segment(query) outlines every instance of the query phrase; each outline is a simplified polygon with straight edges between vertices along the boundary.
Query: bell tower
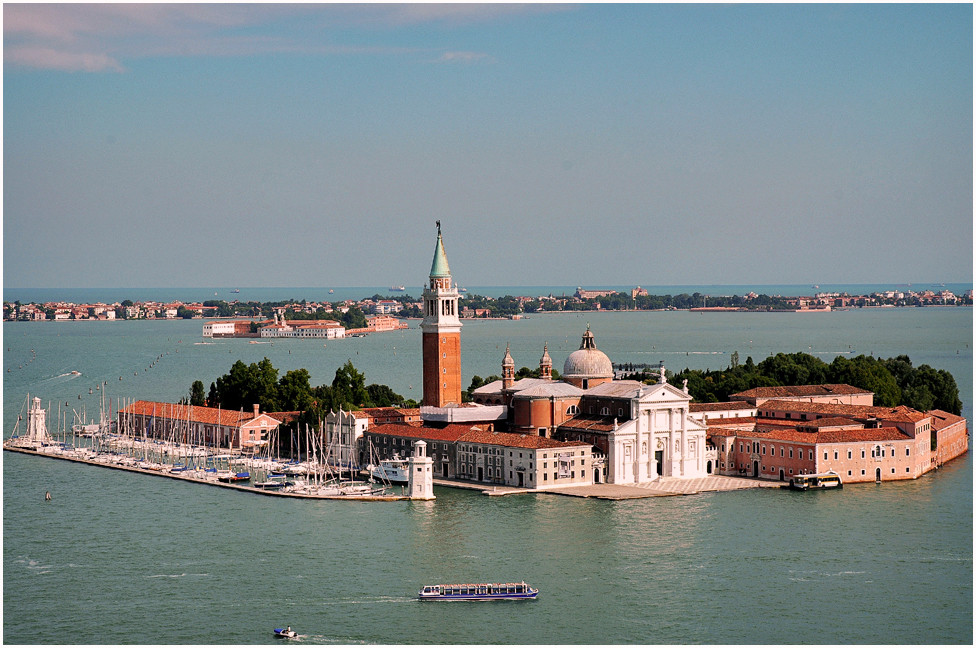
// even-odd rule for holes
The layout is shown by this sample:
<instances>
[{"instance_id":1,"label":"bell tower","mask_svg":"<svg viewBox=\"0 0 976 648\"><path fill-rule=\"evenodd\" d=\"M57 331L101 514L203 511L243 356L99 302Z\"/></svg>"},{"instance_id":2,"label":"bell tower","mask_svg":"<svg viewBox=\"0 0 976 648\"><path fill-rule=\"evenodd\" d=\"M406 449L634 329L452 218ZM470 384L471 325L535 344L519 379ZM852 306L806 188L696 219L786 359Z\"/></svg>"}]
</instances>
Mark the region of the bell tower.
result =
<instances>
[{"instance_id":1,"label":"bell tower","mask_svg":"<svg viewBox=\"0 0 976 648\"><path fill-rule=\"evenodd\" d=\"M442 240L440 220L437 224L438 234L428 284L423 293L424 318L421 324L423 350L423 396L422 405L440 407L461 403L460 331L461 325L458 313L459 292L453 284Z\"/></svg>"}]
</instances>

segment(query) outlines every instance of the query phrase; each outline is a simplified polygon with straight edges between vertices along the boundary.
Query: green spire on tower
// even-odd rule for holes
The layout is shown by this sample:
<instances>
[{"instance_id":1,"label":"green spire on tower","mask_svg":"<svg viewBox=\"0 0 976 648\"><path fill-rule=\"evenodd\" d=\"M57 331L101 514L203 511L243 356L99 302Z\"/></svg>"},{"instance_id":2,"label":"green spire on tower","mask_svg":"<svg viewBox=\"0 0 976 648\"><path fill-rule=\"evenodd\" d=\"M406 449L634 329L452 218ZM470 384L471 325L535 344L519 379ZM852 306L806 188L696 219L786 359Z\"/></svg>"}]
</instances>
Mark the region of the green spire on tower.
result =
<instances>
[{"instance_id":1,"label":"green spire on tower","mask_svg":"<svg viewBox=\"0 0 976 648\"><path fill-rule=\"evenodd\" d=\"M444 250L441 233L440 220L436 221L438 231L438 235L432 264L430 274L430 278L437 278L450 277L450 271L446 255Z\"/></svg>"}]
</instances>

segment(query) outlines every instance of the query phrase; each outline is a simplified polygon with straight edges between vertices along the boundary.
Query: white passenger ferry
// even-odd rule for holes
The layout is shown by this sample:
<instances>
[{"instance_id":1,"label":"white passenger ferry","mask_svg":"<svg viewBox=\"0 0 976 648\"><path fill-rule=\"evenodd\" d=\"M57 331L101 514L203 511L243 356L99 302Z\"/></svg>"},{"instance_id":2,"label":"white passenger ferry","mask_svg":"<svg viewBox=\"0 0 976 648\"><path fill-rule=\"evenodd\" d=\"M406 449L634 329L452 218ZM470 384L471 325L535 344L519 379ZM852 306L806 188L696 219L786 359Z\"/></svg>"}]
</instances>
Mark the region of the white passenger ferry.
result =
<instances>
[{"instance_id":1,"label":"white passenger ferry","mask_svg":"<svg viewBox=\"0 0 976 648\"><path fill-rule=\"evenodd\" d=\"M535 599L538 594L538 589L533 588L524 582L516 583L489 583L434 585L424 586L418 594L419 600L458 601L522 600Z\"/></svg>"},{"instance_id":2,"label":"white passenger ferry","mask_svg":"<svg viewBox=\"0 0 976 648\"><path fill-rule=\"evenodd\" d=\"M794 476L790 480L788 488L795 490L843 488L843 485L840 477L836 472L830 471L829 472L816 474L803 474Z\"/></svg>"}]
</instances>

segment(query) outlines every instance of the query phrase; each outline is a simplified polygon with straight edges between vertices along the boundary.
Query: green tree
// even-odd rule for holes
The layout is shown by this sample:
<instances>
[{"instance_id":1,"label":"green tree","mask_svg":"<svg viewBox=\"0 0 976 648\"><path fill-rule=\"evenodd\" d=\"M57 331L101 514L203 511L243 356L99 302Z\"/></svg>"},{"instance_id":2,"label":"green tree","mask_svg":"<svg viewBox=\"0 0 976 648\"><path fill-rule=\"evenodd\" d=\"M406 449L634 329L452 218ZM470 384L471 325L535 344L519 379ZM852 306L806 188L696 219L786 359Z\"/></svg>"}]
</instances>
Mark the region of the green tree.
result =
<instances>
[{"instance_id":1,"label":"green tree","mask_svg":"<svg viewBox=\"0 0 976 648\"><path fill-rule=\"evenodd\" d=\"M384 407L401 406L404 402L404 397L396 393L388 385L370 384L366 389L371 406L376 407Z\"/></svg>"},{"instance_id":2,"label":"green tree","mask_svg":"<svg viewBox=\"0 0 976 648\"><path fill-rule=\"evenodd\" d=\"M197 406L203 406L206 401L203 382L199 380L192 382L189 399L190 405Z\"/></svg>"},{"instance_id":3,"label":"green tree","mask_svg":"<svg viewBox=\"0 0 976 648\"><path fill-rule=\"evenodd\" d=\"M310 374L305 368L289 371L280 379L277 389L281 411L304 411L312 405L313 401L312 389L310 383Z\"/></svg>"},{"instance_id":4,"label":"green tree","mask_svg":"<svg viewBox=\"0 0 976 648\"><path fill-rule=\"evenodd\" d=\"M370 399L365 387L365 376L354 367L350 359L345 364L337 370L331 386L333 391L333 399L336 404L341 404L346 410L365 406Z\"/></svg>"}]
</instances>

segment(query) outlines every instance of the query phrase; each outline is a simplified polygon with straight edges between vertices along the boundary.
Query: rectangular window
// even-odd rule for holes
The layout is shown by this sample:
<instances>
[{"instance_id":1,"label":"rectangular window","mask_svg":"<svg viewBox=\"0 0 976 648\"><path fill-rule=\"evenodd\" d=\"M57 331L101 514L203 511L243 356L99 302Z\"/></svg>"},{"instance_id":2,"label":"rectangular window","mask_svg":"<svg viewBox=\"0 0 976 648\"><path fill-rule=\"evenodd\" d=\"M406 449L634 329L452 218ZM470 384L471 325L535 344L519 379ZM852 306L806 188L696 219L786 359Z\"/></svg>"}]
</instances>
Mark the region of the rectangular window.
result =
<instances>
[{"instance_id":1,"label":"rectangular window","mask_svg":"<svg viewBox=\"0 0 976 648\"><path fill-rule=\"evenodd\" d=\"M548 475L547 473L543 473L543 480L546 481L548 480Z\"/></svg>"},{"instance_id":2,"label":"rectangular window","mask_svg":"<svg viewBox=\"0 0 976 648\"><path fill-rule=\"evenodd\" d=\"M910 448L908 447L906 447L906 456L910 456Z\"/></svg>"},{"instance_id":3,"label":"rectangular window","mask_svg":"<svg viewBox=\"0 0 976 648\"><path fill-rule=\"evenodd\" d=\"M847 456L848 454L848 459L852 459L852 451L848 450Z\"/></svg>"},{"instance_id":4,"label":"rectangular window","mask_svg":"<svg viewBox=\"0 0 976 648\"><path fill-rule=\"evenodd\" d=\"M837 460L838 458L838 453L836 450L834 453L834 459Z\"/></svg>"},{"instance_id":5,"label":"rectangular window","mask_svg":"<svg viewBox=\"0 0 976 648\"><path fill-rule=\"evenodd\" d=\"M827 460L828 458L828 452L825 451L824 454L824 460Z\"/></svg>"},{"instance_id":6,"label":"rectangular window","mask_svg":"<svg viewBox=\"0 0 976 648\"><path fill-rule=\"evenodd\" d=\"M793 448L790 448L789 453L789 457L792 458L793 458Z\"/></svg>"},{"instance_id":7,"label":"rectangular window","mask_svg":"<svg viewBox=\"0 0 976 648\"><path fill-rule=\"evenodd\" d=\"M861 454L861 458L864 459L865 457L865 451L866 450L862 449Z\"/></svg>"}]
</instances>

